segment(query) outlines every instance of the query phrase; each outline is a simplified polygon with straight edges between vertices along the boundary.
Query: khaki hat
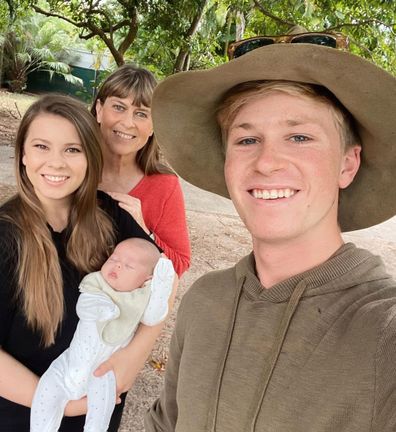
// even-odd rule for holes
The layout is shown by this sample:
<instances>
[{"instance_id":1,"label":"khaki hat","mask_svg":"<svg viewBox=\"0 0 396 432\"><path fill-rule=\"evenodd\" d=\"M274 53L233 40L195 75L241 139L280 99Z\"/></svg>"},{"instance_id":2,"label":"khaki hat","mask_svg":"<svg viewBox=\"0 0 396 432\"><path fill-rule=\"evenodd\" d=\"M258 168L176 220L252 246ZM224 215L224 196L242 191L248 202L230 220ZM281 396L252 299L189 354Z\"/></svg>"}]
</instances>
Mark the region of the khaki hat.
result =
<instances>
[{"instance_id":1,"label":"khaki hat","mask_svg":"<svg viewBox=\"0 0 396 432\"><path fill-rule=\"evenodd\" d=\"M352 184L340 193L339 219L342 230L347 231L370 227L396 215L396 78L373 64L355 55L332 48L307 44L275 44L257 49L227 63L209 70L183 72L169 77L159 84L154 92L152 107L154 131L168 161L178 174L189 182L201 188L229 198L223 174L224 162L220 130L216 121L216 109L225 92L239 83L258 80L285 80L322 85L331 91L350 112L356 121L363 148L361 166Z\"/></svg>"}]
</instances>

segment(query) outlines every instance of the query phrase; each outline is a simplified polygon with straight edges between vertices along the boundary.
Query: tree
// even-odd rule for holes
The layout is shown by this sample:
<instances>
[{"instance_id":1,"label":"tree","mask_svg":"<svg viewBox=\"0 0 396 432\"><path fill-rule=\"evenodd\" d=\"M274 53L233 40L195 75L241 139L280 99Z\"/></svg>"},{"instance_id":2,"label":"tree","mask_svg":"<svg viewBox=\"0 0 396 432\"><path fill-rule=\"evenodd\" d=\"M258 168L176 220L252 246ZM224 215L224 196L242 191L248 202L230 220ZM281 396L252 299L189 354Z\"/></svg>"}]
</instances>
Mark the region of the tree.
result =
<instances>
[{"instance_id":1,"label":"tree","mask_svg":"<svg viewBox=\"0 0 396 432\"><path fill-rule=\"evenodd\" d=\"M138 58L143 58L146 64L155 58L155 63L161 65L161 70L167 74L190 68L201 68L210 67L225 61L228 43L231 41L262 34L273 35L286 33L296 25L304 26L308 31L341 31L349 37L351 51L376 63L392 73L396 73L396 10L392 0L316 0L209 0L205 2L198 0L185 0L180 2L174 0L163 3L168 4L168 9L164 6L162 13L158 13L147 28L147 20L142 21L142 27L150 29L141 42L142 47L147 47L150 42L154 45L151 51L156 55L150 58L145 48L136 53ZM169 59L173 59L174 65L173 71L167 66ZM195 26L194 17L201 13L199 24ZM176 12L171 12L169 4L176 8ZM191 10L189 15L185 9ZM203 10L199 8L204 4Z\"/></svg>"},{"instance_id":2,"label":"tree","mask_svg":"<svg viewBox=\"0 0 396 432\"><path fill-rule=\"evenodd\" d=\"M4 2L0 2L0 87L2 86L3 80L4 58L5 33L6 35L9 30L11 25L15 20L18 11L22 10L22 4L25 0L5 0ZM27 6L24 3L23 6Z\"/></svg>"},{"instance_id":3,"label":"tree","mask_svg":"<svg viewBox=\"0 0 396 432\"><path fill-rule=\"evenodd\" d=\"M253 0L254 11L248 15L247 31L245 37L252 36L256 34L285 34L293 25L301 25L309 31L340 31L348 35L351 43L351 51L376 63L396 75L396 11L393 0L350 0L340 1L324 0L320 1L308 0L294 2L294 8L288 0L276 1Z\"/></svg>"},{"instance_id":4,"label":"tree","mask_svg":"<svg viewBox=\"0 0 396 432\"><path fill-rule=\"evenodd\" d=\"M149 8L149 2L134 0L112 0L98 1L86 0L80 1L74 0L67 2L60 0L48 0L49 9L40 8L37 4L33 4L34 10L48 17L55 17L70 23L80 30L80 38L86 40L96 37L100 38L108 48L115 60L118 66L125 64L124 55L127 50L135 40L139 26L139 14L147 12Z\"/></svg>"},{"instance_id":5,"label":"tree","mask_svg":"<svg viewBox=\"0 0 396 432\"><path fill-rule=\"evenodd\" d=\"M196 4L196 8L191 10L191 18L188 26L185 31L181 35L182 41L179 50L175 63L174 68L174 72L185 71L189 69L190 62L191 46L191 40L197 31L204 12L205 7L207 4L207 0L202 0Z\"/></svg>"},{"instance_id":6,"label":"tree","mask_svg":"<svg viewBox=\"0 0 396 432\"><path fill-rule=\"evenodd\" d=\"M158 2L153 13L145 17L141 24L138 37L130 50L131 56L143 64L148 66L160 76L164 76L192 68L204 68L212 66L222 61L222 37L218 30L224 25L222 18L228 7L219 4L218 0L167 0L169 1Z\"/></svg>"},{"instance_id":7,"label":"tree","mask_svg":"<svg viewBox=\"0 0 396 432\"><path fill-rule=\"evenodd\" d=\"M226 61L225 54L229 41L259 34L285 34L293 25L302 25L310 31L341 31L347 34L351 41L351 51L375 62L396 74L396 23L394 0L207 0L70 0L66 2L59 0L47 0L48 7L39 7L36 0L22 0L33 2L35 10L48 16L57 17L74 25L78 30L81 38L85 40L99 39L110 51L118 65L131 60L149 68L161 76L192 68L206 68Z\"/></svg>"}]
</instances>

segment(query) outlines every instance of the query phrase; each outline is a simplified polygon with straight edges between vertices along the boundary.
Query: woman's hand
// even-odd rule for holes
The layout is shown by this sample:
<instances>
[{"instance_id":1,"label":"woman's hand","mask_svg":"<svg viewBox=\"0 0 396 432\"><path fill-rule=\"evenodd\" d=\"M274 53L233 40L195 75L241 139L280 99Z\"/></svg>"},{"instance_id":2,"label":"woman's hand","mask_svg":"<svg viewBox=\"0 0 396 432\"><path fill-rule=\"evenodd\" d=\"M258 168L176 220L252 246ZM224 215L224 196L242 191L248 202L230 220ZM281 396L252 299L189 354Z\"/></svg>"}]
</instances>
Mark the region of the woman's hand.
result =
<instances>
[{"instance_id":1,"label":"woman's hand","mask_svg":"<svg viewBox=\"0 0 396 432\"><path fill-rule=\"evenodd\" d=\"M115 376L117 385L116 396L116 402L117 404L121 402L120 395L128 391L132 387L139 372L143 365L137 365L131 362L131 358L127 348L122 348L116 352L104 362L94 371L94 375L98 377L103 375L113 370Z\"/></svg>"},{"instance_id":2,"label":"woman's hand","mask_svg":"<svg viewBox=\"0 0 396 432\"><path fill-rule=\"evenodd\" d=\"M101 364L94 372L94 376L101 376L112 370L115 375L117 386L117 403L120 402L119 396L131 388L138 374L143 367L147 358L150 354L157 338L161 332L164 322L153 326L148 326L140 324L134 336L129 344L125 347L113 353L109 359Z\"/></svg>"},{"instance_id":3,"label":"woman's hand","mask_svg":"<svg viewBox=\"0 0 396 432\"><path fill-rule=\"evenodd\" d=\"M64 415L68 417L72 417L76 416L85 415L87 412L87 397L84 397L78 400L70 400L67 404L65 408Z\"/></svg>"},{"instance_id":4,"label":"woman's hand","mask_svg":"<svg viewBox=\"0 0 396 432\"><path fill-rule=\"evenodd\" d=\"M112 370L115 374L117 386L116 395L116 402L117 404L121 402L120 395L123 393L128 391L132 386L141 367L141 364L137 369L131 360L130 354L126 348L124 348L115 352L108 360L104 362L94 371L94 375L98 377L103 375Z\"/></svg>"},{"instance_id":5,"label":"woman's hand","mask_svg":"<svg viewBox=\"0 0 396 432\"><path fill-rule=\"evenodd\" d=\"M118 192L107 192L114 200L118 201L120 207L127 211L136 221L143 229L147 234L151 234L145 223L141 207L141 201L137 198L131 196L127 194Z\"/></svg>"}]
</instances>

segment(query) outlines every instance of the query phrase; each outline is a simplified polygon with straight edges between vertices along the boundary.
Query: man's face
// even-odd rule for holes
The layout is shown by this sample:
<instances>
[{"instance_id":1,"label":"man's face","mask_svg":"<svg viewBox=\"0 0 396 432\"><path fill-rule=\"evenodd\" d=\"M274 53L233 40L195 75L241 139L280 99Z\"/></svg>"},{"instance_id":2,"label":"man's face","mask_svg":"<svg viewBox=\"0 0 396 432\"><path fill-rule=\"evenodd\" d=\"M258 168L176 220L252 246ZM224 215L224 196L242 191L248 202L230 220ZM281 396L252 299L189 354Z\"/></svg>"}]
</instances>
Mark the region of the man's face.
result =
<instances>
[{"instance_id":1,"label":"man's face","mask_svg":"<svg viewBox=\"0 0 396 432\"><path fill-rule=\"evenodd\" d=\"M241 109L232 123L228 132L225 167L225 177L229 192L240 216L255 240L273 243L314 238L324 241L339 233L337 218L339 188L345 188L350 184L359 166L359 147L354 147L344 152L332 112L326 104L301 96L293 96L278 92L263 96L259 99L249 102Z\"/></svg>"}]
</instances>

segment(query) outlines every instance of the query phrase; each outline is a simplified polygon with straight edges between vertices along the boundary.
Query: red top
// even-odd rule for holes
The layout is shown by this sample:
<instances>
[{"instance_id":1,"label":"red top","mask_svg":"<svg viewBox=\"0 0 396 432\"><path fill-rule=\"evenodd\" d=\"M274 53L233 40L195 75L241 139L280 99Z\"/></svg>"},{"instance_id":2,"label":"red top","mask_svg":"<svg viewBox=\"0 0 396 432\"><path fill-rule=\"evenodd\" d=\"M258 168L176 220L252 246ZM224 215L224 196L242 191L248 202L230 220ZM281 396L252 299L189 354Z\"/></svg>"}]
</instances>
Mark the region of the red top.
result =
<instances>
[{"instance_id":1,"label":"red top","mask_svg":"<svg viewBox=\"0 0 396 432\"><path fill-rule=\"evenodd\" d=\"M190 245L186 221L184 199L180 184L177 176L172 174L154 174L144 177L128 194L141 200L141 203L144 220L147 227L154 235L155 241L163 250L166 255L173 263L176 273L180 276L189 268L190 262Z\"/></svg>"}]
</instances>

